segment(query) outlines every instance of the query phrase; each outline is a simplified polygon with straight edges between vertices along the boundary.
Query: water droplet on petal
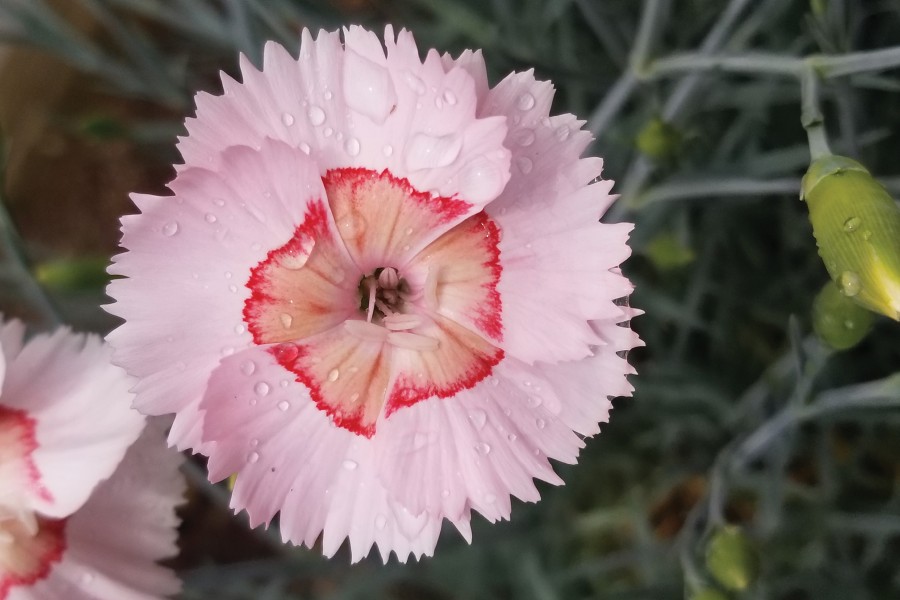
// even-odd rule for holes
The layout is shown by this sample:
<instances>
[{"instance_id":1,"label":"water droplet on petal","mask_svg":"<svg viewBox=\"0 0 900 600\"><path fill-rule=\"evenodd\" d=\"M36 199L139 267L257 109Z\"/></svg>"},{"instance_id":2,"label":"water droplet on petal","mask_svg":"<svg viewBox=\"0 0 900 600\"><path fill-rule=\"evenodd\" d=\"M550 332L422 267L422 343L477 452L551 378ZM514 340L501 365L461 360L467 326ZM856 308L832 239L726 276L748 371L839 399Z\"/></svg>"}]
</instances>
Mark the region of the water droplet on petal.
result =
<instances>
[{"instance_id":1,"label":"water droplet on petal","mask_svg":"<svg viewBox=\"0 0 900 600\"><path fill-rule=\"evenodd\" d=\"M844 222L843 227L843 231L849 233L856 231L859 227L861 223L861 219L858 217L850 217Z\"/></svg>"},{"instance_id":2,"label":"water droplet on petal","mask_svg":"<svg viewBox=\"0 0 900 600\"><path fill-rule=\"evenodd\" d=\"M392 156L394 151L392 146L390 145L386 145L382 148L384 156L388 157Z\"/></svg>"},{"instance_id":3,"label":"water droplet on petal","mask_svg":"<svg viewBox=\"0 0 900 600\"><path fill-rule=\"evenodd\" d=\"M376 516L375 522L375 526L378 530L382 530L386 527L387 521L386 517L380 514Z\"/></svg>"},{"instance_id":4,"label":"water droplet on petal","mask_svg":"<svg viewBox=\"0 0 900 600\"><path fill-rule=\"evenodd\" d=\"M323 97L325 100L329 100L333 98L333 93L329 90L326 89L324 93L323 92Z\"/></svg>"},{"instance_id":5,"label":"water droplet on petal","mask_svg":"<svg viewBox=\"0 0 900 600\"><path fill-rule=\"evenodd\" d=\"M223 357L226 357L231 355L235 353L235 348L232 346L226 346L221 349L221 353Z\"/></svg>"},{"instance_id":6,"label":"water droplet on petal","mask_svg":"<svg viewBox=\"0 0 900 600\"><path fill-rule=\"evenodd\" d=\"M323 131L324 138L325 137L330 137L334 132L334 130L330 127L326 127Z\"/></svg>"},{"instance_id":7,"label":"water droplet on petal","mask_svg":"<svg viewBox=\"0 0 900 600\"><path fill-rule=\"evenodd\" d=\"M532 129L525 127L515 131L511 136L512 141L519 146L526 147L531 145L535 140L535 134Z\"/></svg>"},{"instance_id":8,"label":"water droplet on petal","mask_svg":"<svg viewBox=\"0 0 900 600\"><path fill-rule=\"evenodd\" d=\"M259 440L254 438L250 440L250 445L251 447L255 447L258 446L259 442Z\"/></svg>"},{"instance_id":9,"label":"water droplet on petal","mask_svg":"<svg viewBox=\"0 0 900 600\"><path fill-rule=\"evenodd\" d=\"M517 436L516 435L511 433L507 436L509 441L512 442L516 441L517 440Z\"/></svg>"},{"instance_id":10,"label":"water droplet on petal","mask_svg":"<svg viewBox=\"0 0 900 600\"><path fill-rule=\"evenodd\" d=\"M300 143L299 145L299 149L306 154L309 155L311 151L311 147L306 143Z\"/></svg>"},{"instance_id":11,"label":"water droplet on petal","mask_svg":"<svg viewBox=\"0 0 900 600\"><path fill-rule=\"evenodd\" d=\"M515 162L515 163L518 168L523 174L527 174L531 172L533 168L533 163L530 158L524 157L518 157Z\"/></svg>"},{"instance_id":12,"label":"water droplet on petal","mask_svg":"<svg viewBox=\"0 0 900 600\"><path fill-rule=\"evenodd\" d=\"M249 376L255 372L256 368L256 364L252 361L247 360L241 365L241 370L244 375Z\"/></svg>"},{"instance_id":13,"label":"water droplet on petal","mask_svg":"<svg viewBox=\"0 0 900 600\"><path fill-rule=\"evenodd\" d=\"M482 429L486 423L487 419L487 415L485 411L480 409L474 409L469 413L469 418L477 429Z\"/></svg>"},{"instance_id":14,"label":"water droplet on petal","mask_svg":"<svg viewBox=\"0 0 900 600\"><path fill-rule=\"evenodd\" d=\"M291 113L285 112L282 116L282 122L285 126L289 127L293 125L295 121L294 117Z\"/></svg>"},{"instance_id":15,"label":"water droplet on petal","mask_svg":"<svg viewBox=\"0 0 900 600\"><path fill-rule=\"evenodd\" d=\"M289 329L292 325L293 321L293 317L289 314L285 313L280 314L280 321L284 329Z\"/></svg>"},{"instance_id":16,"label":"water droplet on petal","mask_svg":"<svg viewBox=\"0 0 900 600\"><path fill-rule=\"evenodd\" d=\"M349 470L351 471L356 469L358 467L358 463L356 461L350 460L345 460L342 465L344 469Z\"/></svg>"},{"instance_id":17,"label":"water droplet on petal","mask_svg":"<svg viewBox=\"0 0 900 600\"><path fill-rule=\"evenodd\" d=\"M355 392L350 396L349 400L351 404L355 403L359 400L360 396L359 392Z\"/></svg>"},{"instance_id":18,"label":"water droplet on petal","mask_svg":"<svg viewBox=\"0 0 900 600\"><path fill-rule=\"evenodd\" d=\"M443 99L446 104L452 106L457 103L457 99L454 93L450 90L445 90L443 94Z\"/></svg>"},{"instance_id":19,"label":"water droplet on petal","mask_svg":"<svg viewBox=\"0 0 900 600\"><path fill-rule=\"evenodd\" d=\"M235 325L234 330L235 334L240 335L242 335L246 330L246 326L242 323L238 323L240 324Z\"/></svg>"},{"instance_id":20,"label":"water droplet on petal","mask_svg":"<svg viewBox=\"0 0 900 600\"><path fill-rule=\"evenodd\" d=\"M290 407L290 403L285 400L281 401L277 403L277 408L282 412L286 412Z\"/></svg>"},{"instance_id":21,"label":"water droplet on petal","mask_svg":"<svg viewBox=\"0 0 900 600\"><path fill-rule=\"evenodd\" d=\"M254 452L249 453L247 456L247 462L253 464L251 463L255 463L259 460L260 456L259 453L254 451Z\"/></svg>"},{"instance_id":22,"label":"water droplet on petal","mask_svg":"<svg viewBox=\"0 0 900 600\"><path fill-rule=\"evenodd\" d=\"M335 368L331 370L328 374L328 381L333 382L337 381L340 375L340 374L339 370Z\"/></svg>"},{"instance_id":23,"label":"water droplet on petal","mask_svg":"<svg viewBox=\"0 0 900 600\"><path fill-rule=\"evenodd\" d=\"M858 295L861 289L861 282L859 276L855 273L851 271L845 271L840 274L839 283L841 290L845 296L852 297Z\"/></svg>"},{"instance_id":24,"label":"water droplet on petal","mask_svg":"<svg viewBox=\"0 0 900 600\"><path fill-rule=\"evenodd\" d=\"M267 396L270 390L270 386L265 382L259 382L254 386L254 390L256 394L262 397Z\"/></svg>"},{"instance_id":25,"label":"water droplet on petal","mask_svg":"<svg viewBox=\"0 0 900 600\"><path fill-rule=\"evenodd\" d=\"M535 106L535 99L533 95L529 93L524 93L518 98L517 103L518 110L527 111L531 109Z\"/></svg>"},{"instance_id":26,"label":"water droplet on petal","mask_svg":"<svg viewBox=\"0 0 900 600\"><path fill-rule=\"evenodd\" d=\"M451 493L449 489L443 489L441 493L441 495L443 498L447 498L449 497Z\"/></svg>"},{"instance_id":27,"label":"water droplet on petal","mask_svg":"<svg viewBox=\"0 0 900 600\"><path fill-rule=\"evenodd\" d=\"M546 421L543 419L540 419L540 418L536 420L536 426L540 429L544 429L546 425Z\"/></svg>"},{"instance_id":28,"label":"water droplet on petal","mask_svg":"<svg viewBox=\"0 0 900 600\"><path fill-rule=\"evenodd\" d=\"M215 198L213 202L218 206L220 207L224 207L226 203L224 199L219 198Z\"/></svg>"},{"instance_id":29,"label":"water droplet on petal","mask_svg":"<svg viewBox=\"0 0 900 600\"><path fill-rule=\"evenodd\" d=\"M453 163L459 155L462 148L462 138L454 133L439 137L418 133L411 140L406 149L406 166L412 171L421 169L445 167Z\"/></svg>"},{"instance_id":30,"label":"water droplet on petal","mask_svg":"<svg viewBox=\"0 0 900 600\"><path fill-rule=\"evenodd\" d=\"M207 222L211 224L216 222L217 221L217 217L211 213L207 213L205 216L206 223Z\"/></svg>"},{"instance_id":31,"label":"water droplet on petal","mask_svg":"<svg viewBox=\"0 0 900 600\"><path fill-rule=\"evenodd\" d=\"M326 116L322 108L315 105L311 105L307 111L307 115L311 124L314 126L318 126L322 125L325 121Z\"/></svg>"},{"instance_id":32,"label":"water droplet on petal","mask_svg":"<svg viewBox=\"0 0 900 600\"><path fill-rule=\"evenodd\" d=\"M348 154L352 157L358 156L361 148L359 140L351 137L346 141L345 145L345 149Z\"/></svg>"},{"instance_id":33,"label":"water droplet on petal","mask_svg":"<svg viewBox=\"0 0 900 600\"><path fill-rule=\"evenodd\" d=\"M482 455L486 455L490 453L491 449L490 445L484 442L481 442L475 445L475 449L478 453Z\"/></svg>"},{"instance_id":34,"label":"water droplet on petal","mask_svg":"<svg viewBox=\"0 0 900 600\"><path fill-rule=\"evenodd\" d=\"M179 224L173 221L165 224L162 229L162 232L165 236L170 237L174 236L179 230Z\"/></svg>"},{"instance_id":35,"label":"water droplet on petal","mask_svg":"<svg viewBox=\"0 0 900 600\"><path fill-rule=\"evenodd\" d=\"M460 177L459 190L460 197L470 202L479 203L484 203L496 198L503 189L505 177L499 166L490 160L484 159L475 159L464 168Z\"/></svg>"},{"instance_id":36,"label":"water droplet on petal","mask_svg":"<svg viewBox=\"0 0 900 600\"><path fill-rule=\"evenodd\" d=\"M336 223L341 237L345 240L354 240L360 237L367 229L367 221L359 212L351 211L337 219Z\"/></svg>"},{"instance_id":37,"label":"water droplet on petal","mask_svg":"<svg viewBox=\"0 0 900 600\"><path fill-rule=\"evenodd\" d=\"M421 79L411 72L407 71L404 74L404 78L407 84L416 94L421 95L425 93L426 87L424 83Z\"/></svg>"}]
</instances>

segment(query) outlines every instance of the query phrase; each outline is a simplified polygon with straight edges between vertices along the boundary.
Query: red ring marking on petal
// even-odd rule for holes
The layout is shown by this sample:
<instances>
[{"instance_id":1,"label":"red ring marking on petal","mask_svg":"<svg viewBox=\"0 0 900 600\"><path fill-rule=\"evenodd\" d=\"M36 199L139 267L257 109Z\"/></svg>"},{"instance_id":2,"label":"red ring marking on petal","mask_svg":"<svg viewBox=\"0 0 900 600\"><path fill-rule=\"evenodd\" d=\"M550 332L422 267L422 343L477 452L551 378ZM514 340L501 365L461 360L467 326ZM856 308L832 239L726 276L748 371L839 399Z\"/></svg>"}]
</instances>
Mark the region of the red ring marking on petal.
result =
<instances>
[{"instance_id":1,"label":"red ring marking on petal","mask_svg":"<svg viewBox=\"0 0 900 600\"><path fill-rule=\"evenodd\" d=\"M266 258L252 269L247 285L252 294L245 302L243 316L256 344L262 344L282 342L305 338L333 327L346 319L355 308L355 295L358 278L355 266L350 264L331 230L328 211L323 200L309 202L306 218L296 229L292 238L285 244L269 252Z\"/></svg>"},{"instance_id":2,"label":"red ring marking on petal","mask_svg":"<svg viewBox=\"0 0 900 600\"><path fill-rule=\"evenodd\" d=\"M0 527L14 538L5 545L0 544L0 599L6 599L12 587L30 585L49 576L54 564L60 561L66 548L65 531L67 520L48 520L38 517L38 532L32 536L17 522Z\"/></svg>"},{"instance_id":3,"label":"red ring marking on petal","mask_svg":"<svg viewBox=\"0 0 900 600\"><path fill-rule=\"evenodd\" d=\"M52 502L53 496L41 481L41 475L33 459L32 455L39 445L36 439L36 421L23 410L0 406L0 465L17 465L20 471L18 475L25 480L20 482L4 482L4 484L15 483L26 485L33 494L43 501Z\"/></svg>"}]
</instances>

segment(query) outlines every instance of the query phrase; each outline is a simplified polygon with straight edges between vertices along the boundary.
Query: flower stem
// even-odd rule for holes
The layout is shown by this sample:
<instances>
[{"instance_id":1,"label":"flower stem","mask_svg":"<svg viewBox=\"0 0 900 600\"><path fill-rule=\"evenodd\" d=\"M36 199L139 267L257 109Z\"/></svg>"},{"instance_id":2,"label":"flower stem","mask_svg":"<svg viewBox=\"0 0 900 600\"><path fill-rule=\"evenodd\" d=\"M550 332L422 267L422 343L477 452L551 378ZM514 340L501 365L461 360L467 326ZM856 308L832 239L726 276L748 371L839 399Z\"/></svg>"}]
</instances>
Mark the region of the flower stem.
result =
<instances>
[{"instance_id":1,"label":"flower stem","mask_svg":"<svg viewBox=\"0 0 900 600\"><path fill-rule=\"evenodd\" d=\"M813 67L807 66L800 75L802 104L801 111L801 122L807 133L812 160L831 154L824 125L824 119L820 107L819 92L819 74Z\"/></svg>"}]
</instances>

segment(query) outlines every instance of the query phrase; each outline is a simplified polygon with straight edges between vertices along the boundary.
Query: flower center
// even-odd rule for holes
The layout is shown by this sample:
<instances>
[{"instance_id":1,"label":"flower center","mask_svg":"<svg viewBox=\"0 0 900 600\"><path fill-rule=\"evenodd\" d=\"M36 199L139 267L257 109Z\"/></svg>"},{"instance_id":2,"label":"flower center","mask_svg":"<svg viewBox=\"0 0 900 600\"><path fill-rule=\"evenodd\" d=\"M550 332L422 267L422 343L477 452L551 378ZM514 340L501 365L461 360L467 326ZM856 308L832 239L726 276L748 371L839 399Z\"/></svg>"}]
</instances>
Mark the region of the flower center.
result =
<instances>
[{"instance_id":1,"label":"flower center","mask_svg":"<svg viewBox=\"0 0 900 600\"><path fill-rule=\"evenodd\" d=\"M471 387L489 375L504 353L497 347L502 334L499 282L499 228L485 213L465 217L472 206L456 198L442 198L419 192L387 171L379 173L362 169L335 169L322 177L327 199L310 199L304 219L289 242L273 250L253 269L247 285L253 294L245 303L243 316L256 344L266 344L278 362L308 388L312 400L338 425L365 437L373 436L379 419L429 398L446 398ZM348 220L366 227L347 227Z\"/></svg>"},{"instance_id":2,"label":"flower center","mask_svg":"<svg viewBox=\"0 0 900 600\"><path fill-rule=\"evenodd\" d=\"M382 323L384 318L401 312L405 303L412 299L412 290L409 282L402 278L394 267L376 268L370 275L361 278L359 286L360 309L366 316L366 322Z\"/></svg>"}]
</instances>

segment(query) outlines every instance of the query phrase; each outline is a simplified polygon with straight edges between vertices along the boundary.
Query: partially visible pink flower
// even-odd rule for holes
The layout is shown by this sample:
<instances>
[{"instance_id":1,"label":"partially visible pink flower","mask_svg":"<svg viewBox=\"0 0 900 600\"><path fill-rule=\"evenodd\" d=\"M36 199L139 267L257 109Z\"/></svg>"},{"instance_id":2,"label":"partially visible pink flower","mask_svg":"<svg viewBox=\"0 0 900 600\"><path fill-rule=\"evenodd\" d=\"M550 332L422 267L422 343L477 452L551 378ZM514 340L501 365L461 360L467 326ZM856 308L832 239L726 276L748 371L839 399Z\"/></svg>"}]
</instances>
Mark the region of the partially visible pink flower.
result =
<instances>
[{"instance_id":1,"label":"partially visible pink flower","mask_svg":"<svg viewBox=\"0 0 900 600\"><path fill-rule=\"evenodd\" d=\"M392 550L402 559L432 553L444 518L469 539L472 509L491 521L510 517L511 495L530 502L540 498L533 478L561 484L548 459L574 463L585 437L596 433L612 407L608 397L632 393L625 376L633 371L619 354L640 343L626 323L636 313L614 302L633 289L617 268L628 255L628 224L604 225L598 220L612 201L611 182L600 180L602 160L578 158L591 140L573 115L549 116L553 87L527 73L514 73L490 90L481 54L468 51L455 60L431 50L422 62L411 34L387 29L384 41L360 27L303 37L298 60L277 44L267 44L262 73L242 59L243 84L223 77L224 96L197 95L197 112L179 146L185 161L170 186L174 197L132 196L142 214L123 218L123 247L110 272L129 277L110 284L111 310L127 322L109 336L117 362L138 378L136 407L149 414L177 413L169 441L208 454L212 480L238 474L231 506L248 511L252 525L268 524L279 511L283 539L311 546L321 534L323 551L331 556L348 537L353 560L360 560L376 543L385 561Z\"/></svg>"},{"instance_id":2,"label":"partially visible pink flower","mask_svg":"<svg viewBox=\"0 0 900 600\"><path fill-rule=\"evenodd\" d=\"M154 563L175 553L175 506L183 488L177 469L178 455L166 450L161 433L148 430L138 438L145 420L130 408L129 380L123 371L109 363L110 351L96 336L75 335L65 329L23 343L24 326L18 321L0 324L0 542L0 599L5 600L108 600L152 599L177 591L180 584L171 572Z\"/></svg>"}]
</instances>

